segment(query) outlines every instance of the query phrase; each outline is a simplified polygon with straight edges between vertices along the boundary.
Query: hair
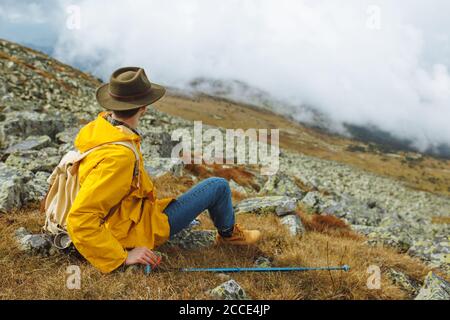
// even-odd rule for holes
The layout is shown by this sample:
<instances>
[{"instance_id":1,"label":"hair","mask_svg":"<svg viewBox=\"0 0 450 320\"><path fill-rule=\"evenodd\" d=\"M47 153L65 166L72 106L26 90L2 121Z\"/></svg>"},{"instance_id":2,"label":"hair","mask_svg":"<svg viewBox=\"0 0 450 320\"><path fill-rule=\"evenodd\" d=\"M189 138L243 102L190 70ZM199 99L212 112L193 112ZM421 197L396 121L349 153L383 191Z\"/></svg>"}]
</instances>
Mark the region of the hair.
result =
<instances>
[{"instance_id":1,"label":"hair","mask_svg":"<svg viewBox=\"0 0 450 320\"><path fill-rule=\"evenodd\" d=\"M141 107L137 108L128 110L123 110L117 111L119 110L114 110L112 111L116 117L117 116L118 118L127 119L128 119L132 117L137 114Z\"/></svg>"}]
</instances>

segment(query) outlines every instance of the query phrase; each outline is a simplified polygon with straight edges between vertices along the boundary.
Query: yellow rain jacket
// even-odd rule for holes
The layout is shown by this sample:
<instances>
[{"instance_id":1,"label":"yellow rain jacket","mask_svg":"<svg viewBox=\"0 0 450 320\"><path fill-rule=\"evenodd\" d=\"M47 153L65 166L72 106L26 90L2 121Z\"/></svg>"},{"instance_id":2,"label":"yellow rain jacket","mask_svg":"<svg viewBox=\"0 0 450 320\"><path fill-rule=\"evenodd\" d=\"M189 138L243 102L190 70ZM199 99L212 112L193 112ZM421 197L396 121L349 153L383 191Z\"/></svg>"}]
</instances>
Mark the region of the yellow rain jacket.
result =
<instances>
[{"instance_id":1,"label":"yellow rain jacket","mask_svg":"<svg viewBox=\"0 0 450 320\"><path fill-rule=\"evenodd\" d=\"M100 112L96 119L83 127L75 139L75 146L81 153L100 144L111 142L129 140L133 141L139 150L140 162L139 168L140 178L139 188L137 188L137 178L133 178L133 171L136 159L133 151L123 145L105 145L86 156L80 164L79 173L80 189L68 215L67 222L67 230L76 248L90 263L103 272L110 272L122 265L127 257L127 249L144 246L152 249L160 245L168 239L170 231L167 215L162 212L173 198L156 199L156 191L151 180L143 166L144 162L140 150L140 137L131 130L113 126L104 117L108 112ZM108 216L108 211L118 204L118 208ZM129 195L132 184L135 188Z\"/></svg>"}]
</instances>

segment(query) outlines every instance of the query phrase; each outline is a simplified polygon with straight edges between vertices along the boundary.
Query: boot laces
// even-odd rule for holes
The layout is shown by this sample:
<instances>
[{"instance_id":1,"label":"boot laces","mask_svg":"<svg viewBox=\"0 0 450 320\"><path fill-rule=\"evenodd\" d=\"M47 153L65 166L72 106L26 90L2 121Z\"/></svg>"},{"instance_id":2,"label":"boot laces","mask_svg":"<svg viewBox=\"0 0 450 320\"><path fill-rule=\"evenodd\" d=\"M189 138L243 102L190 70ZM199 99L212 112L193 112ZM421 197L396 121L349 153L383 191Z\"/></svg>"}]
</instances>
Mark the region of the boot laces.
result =
<instances>
[{"instance_id":1,"label":"boot laces","mask_svg":"<svg viewBox=\"0 0 450 320\"><path fill-rule=\"evenodd\" d=\"M245 235L239 224L235 224L234 230L233 231L234 235L240 238L245 238Z\"/></svg>"}]
</instances>

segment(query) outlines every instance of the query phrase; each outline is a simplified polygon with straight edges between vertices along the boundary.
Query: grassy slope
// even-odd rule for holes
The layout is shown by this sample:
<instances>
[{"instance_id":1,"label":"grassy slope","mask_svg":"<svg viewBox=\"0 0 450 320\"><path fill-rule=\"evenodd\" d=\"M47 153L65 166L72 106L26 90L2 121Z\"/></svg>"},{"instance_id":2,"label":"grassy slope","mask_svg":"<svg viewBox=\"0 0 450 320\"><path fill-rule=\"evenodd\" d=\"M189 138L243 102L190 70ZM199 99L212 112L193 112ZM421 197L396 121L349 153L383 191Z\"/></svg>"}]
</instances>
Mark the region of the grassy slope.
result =
<instances>
[{"instance_id":1,"label":"grassy slope","mask_svg":"<svg viewBox=\"0 0 450 320\"><path fill-rule=\"evenodd\" d=\"M263 231L264 237L258 247L240 248L215 247L199 251L172 250L168 252L169 259L163 263L165 267L208 267L251 266L255 258L261 255L272 257L276 266L321 266L347 264L353 268L350 272L317 272L278 274L236 274L232 277L239 282L253 299L406 299L411 297L391 282L384 272L390 267L402 271L420 281L429 270L421 262L406 255L398 254L392 249L380 247L369 247L364 244L364 239L354 234L344 225L335 221L321 222L300 213L308 232L301 238L291 238L280 225L274 215L261 216L243 215L238 216L238 222L249 228L257 228ZM197 299L208 298L206 291L224 282L213 274L196 274L161 272L146 276L140 273L114 273L107 275L102 275L86 262L77 258L64 255L42 258L21 253L14 243L13 233L20 225L38 233L44 219L36 209L31 208L0 217L0 299L164 299ZM193 182L188 179L165 176L156 181L160 196L176 195L190 187ZM81 290L70 290L66 288L66 267L72 264L80 265L82 273ZM380 266L383 271L381 290L369 290L366 286L367 276L367 267L372 264ZM212 225L207 216L203 213L201 228L211 229Z\"/></svg>"},{"instance_id":2,"label":"grassy slope","mask_svg":"<svg viewBox=\"0 0 450 320\"><path fill-rule=\"evenodd\" d=\"M233 277L245 288L251 297L258 299L398 299L409 298L407 294L391 283L383 272L381 290L367 290L366 285L368 264L378 264L384 272L391 267L402 271L420 281L429 270L421 262L387 248L366 246L363 239L353 234L336 222L319 223L309 216L302 216L308 231L302 239L292 239L287 235L274 216L259 216L245 215L237 218L246 227L256 227L264 231L264 238L257 248L212 248L196 252L178 251L169 252L170 261L165 261L165 265L170 267L203 266L251 266L254 258L262 254L273 257L276 266L317 266L343 264L351 264L352 272L317 272L282 274L237 274ZM103 298L172 299L207 298L205 292L223 281L211 274L185 274L161 272L148 277L138 274L115 273L108 275L102 275L84 261L64 255L44 258L29 256L20 252L15 245L13 234L18 227L23 226L34 232L39 232L44 219L35 209L30 208L0 216L0 299L27 299L64 298L99 299ZM206 97L188 98L169 95L156 105L160 110L192 120L202 120L206 123L229 128L281 128L280 142L283 147L321 158L335 160L357 166L363 169L403 180L412 187L450 195L450 162L426 158L418 164L401 162L398 158L370 153L356 153L345 151L349 145L355 145L353 141L324 134L294 123L272 113L226 101ZM167 177L156 181L161 196L179 194L193 184L191 180ZM66 267L71 264L80 265L82 272L82 290L68 290L65 285ZM54 60L53 69L91 81L94 86L98 85L98 80ZM0 59L10 60L23 67L34 70L37 77L54 78L54 75L38 69L17 58L0 53ZM202 215L202 228L212 228L207 217ZM72 90L69 84L62 82L58 79L57 83L68 90ZM24 50L46 59L46 56L29 49ZM241 199L242 195L234 194L235 199Z\"/></svg>"}]
</instances>

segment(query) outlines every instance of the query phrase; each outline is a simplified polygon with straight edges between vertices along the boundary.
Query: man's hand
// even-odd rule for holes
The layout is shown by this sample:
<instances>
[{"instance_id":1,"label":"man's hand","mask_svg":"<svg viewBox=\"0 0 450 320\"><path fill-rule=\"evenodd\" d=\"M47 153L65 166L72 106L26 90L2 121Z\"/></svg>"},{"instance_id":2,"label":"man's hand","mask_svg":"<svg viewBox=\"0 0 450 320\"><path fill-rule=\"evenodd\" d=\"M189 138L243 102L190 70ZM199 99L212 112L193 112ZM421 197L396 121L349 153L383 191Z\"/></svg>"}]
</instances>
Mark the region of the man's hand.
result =
<instances>
[{"instance_id":1,"label":"man's hand","mask_svg":"<svg viewBox=\"0 0 450 320\"><path fill-rule=\"evenodd\" d=\"M126 261L125 260L125 265L141 264L146 265L151 265L152 269L156 268L160 263L161 261L161 257L157 256L154 252L145 247L138 247L128 251L128 255Z\"/></svg>"}]
</instances>

